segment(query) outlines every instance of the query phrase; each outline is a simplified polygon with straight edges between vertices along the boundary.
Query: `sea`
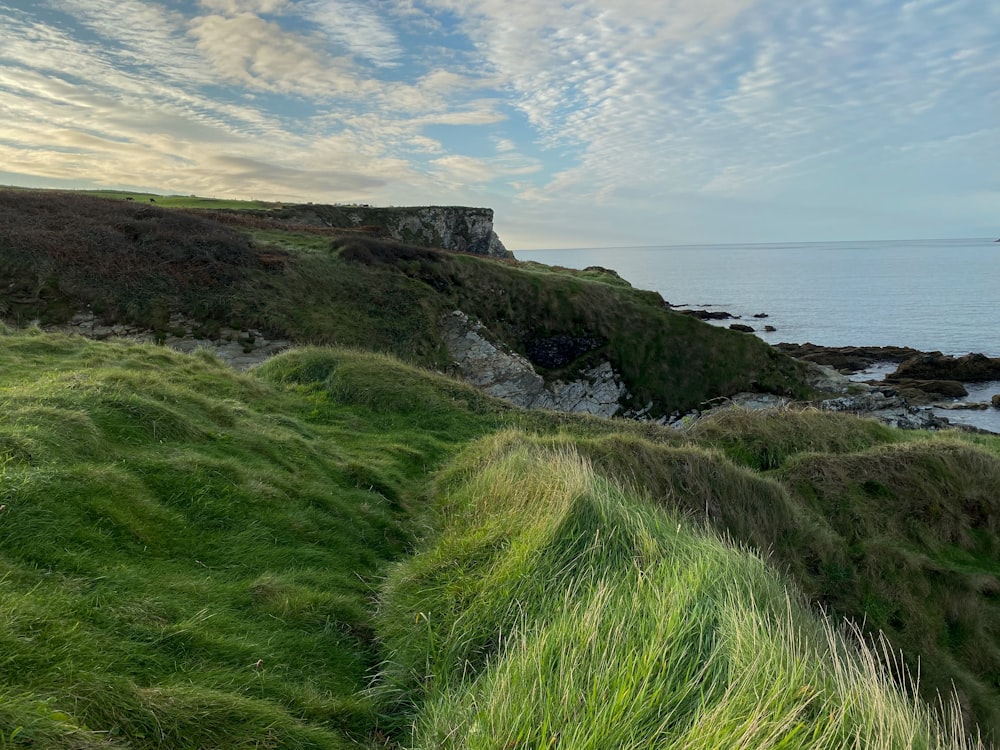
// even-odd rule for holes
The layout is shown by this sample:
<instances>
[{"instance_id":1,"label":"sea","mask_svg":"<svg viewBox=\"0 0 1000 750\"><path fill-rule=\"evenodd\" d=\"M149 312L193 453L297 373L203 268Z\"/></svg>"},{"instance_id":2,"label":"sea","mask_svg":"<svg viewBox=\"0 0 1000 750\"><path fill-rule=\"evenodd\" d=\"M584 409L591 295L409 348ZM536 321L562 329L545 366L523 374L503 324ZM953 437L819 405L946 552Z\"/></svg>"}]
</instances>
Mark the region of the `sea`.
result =
<instances>
[{"instance_id":1,"label":"sea","mask_svg":"<svg viewBox=\"0 0 1000 750\"><path fill-rule=\"evenodd\" d=\"M976 352L1000 358L1000 245L991 238L965 239L658 246L516 251L517 259L576 269L599 266L614 270L635 287L657 291L674 306L729 312L740 319L711 322L724 327L736 322L752 325L759 337L768 342L811 343L828 346L902 346L954 355ZM1000 433L1000 408L980 410L940 410L952 423L963 423ZM989 402L992 395L1000 392L1000 382L967 385L966 402ZM856 377L879 379L895 365L877 367ZM775 332L764 332L764 325L774 326Z\"/></svg>"}]
</instances>

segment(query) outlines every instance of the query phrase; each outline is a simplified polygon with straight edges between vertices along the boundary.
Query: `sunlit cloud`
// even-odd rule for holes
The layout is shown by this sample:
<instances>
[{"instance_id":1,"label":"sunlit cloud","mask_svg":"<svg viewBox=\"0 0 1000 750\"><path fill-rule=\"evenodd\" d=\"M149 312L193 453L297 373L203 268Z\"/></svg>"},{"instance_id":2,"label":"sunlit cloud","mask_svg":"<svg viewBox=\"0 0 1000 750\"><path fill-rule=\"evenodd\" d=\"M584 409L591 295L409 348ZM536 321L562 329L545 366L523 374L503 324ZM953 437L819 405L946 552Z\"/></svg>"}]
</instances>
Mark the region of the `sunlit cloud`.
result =
<instances>
[{"instance_id":1,"label":"sunlit cloud","mask_svg":"<svg viewBox=\"0 0 1000 750\"><path fill-rule=\"evenodd\" d=\"M909 211L927 221L929 195L969 196L961 215L986 227L983 195L995 195L999 179L983 168L1000 145L1000 5L972 0L862 0L790 4L781 0L634 0L549 3L536 0L210 0L0 0L0 158L6 179L74 181L85 187L131 185L184 193L397 203L484 202L497 209L498 220L551 238L560 232L539 229L546 216L567 223L563 237L627 235L630 242L719 238L718 211L769 213L768 228L833 207L857 223L847 233L890 232ZM956 201L941 201L941 225L955 226ZM877 192L900 201L878 218Z\"/></svg>"}]
</instances>

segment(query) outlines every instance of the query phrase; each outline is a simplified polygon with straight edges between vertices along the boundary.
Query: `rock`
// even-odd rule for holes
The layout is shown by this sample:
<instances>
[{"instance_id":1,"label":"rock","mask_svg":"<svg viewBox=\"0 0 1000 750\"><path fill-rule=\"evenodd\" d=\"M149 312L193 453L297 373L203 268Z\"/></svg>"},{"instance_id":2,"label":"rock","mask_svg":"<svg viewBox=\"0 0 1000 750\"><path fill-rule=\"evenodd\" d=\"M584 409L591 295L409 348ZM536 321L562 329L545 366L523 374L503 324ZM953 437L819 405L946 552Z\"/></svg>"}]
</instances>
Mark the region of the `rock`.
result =
<instances>
[{"instance_id":1,"label":"rock","mask_svg":"<svg viewBox=\"0 0 1000 750\"><path fill-rule=\"evenodd\" d=\"M831 367L808 361L804 381L813 389L822 393L847 393L854 384L847 377Z\"/></svg>"},{"instance_id":2,"label":"rock","mask_svg":"<svg viewBox=\"0 0 1000 750\"><path fill-rule=\"evenodd\" d=\"M766 313L758 313L751 316L758 319L764 319L769 317L770 316Z\"/></svg>"},{"instance_id":3,"label":"rock","mask_svg":"<svg viewBox=\"0 0 1000 750\"><path fill-rule=\"evenodd\" d=\"M555 336L536 339L527 344L528 359L535 365L549 369L564 367L583 354L598 348L604 344L603 338L593 336L573 336L563 334Z\"/></svg>"},{"instance_id":4,"label":"rock","mask_svg":"<svg viewBox=\"0 0 1000 750\"><path fill-rule=\"evenodd\" d=\"M621 401L629 396L627 389L608 362L582 372L577 380L569 381L558 380L548 385L534 369L530 361L511 351L501 343L490 341L485 327L471 320L464 312L457 310L441 318L442 335L456 368L463 378L492 395L523 407L592 414L597 416L612 417L621 412Z\"/></svg>"},{"instance_id":5,"label":"rock","mask_svg":"<svg viewBox=\"0 0 1000 750\"><path fill-rule=\"evenodd\" d=\"M879 390L874 390L861 393L821 401L820 408L827 411L860 413L881 411L907 407L904 399L897 395L889 395Z\"/></svg>"},{"instance_id":6,"label":"rock","mask_svg":"<svg viewBox=\"0 0 1000 750\"><path fill-rule=\"evenodd\" d=\"M930 397L960 398L968 396L968 392L962 383L956 380L925 380L903 379L892 379L892 384L901 390L911 390L921 392Z\"/></svg>"},{"instance_id":7,"label":"rock","mask_svg":"<svg viewBox=\"0 0 1000 750\"><path fill-rule=\"evenodd\" d=\"M937 416L930 407L913 407L897 394L874 389L866 393L826 400L820 403L820 408L830 411L854 413L860 416L873 418L885 424L903 429L917 429L936 430L946 428L951 426L947 419Z\"/></svg>"},{"instance_id":8,"label":"rock","mask_svg":"<svg viewBox=\"0 0 1000 750\"><path fill-rule=\"evenodd\" d=\"M676 312L703 320L713 320L734 319L737 317L725 311L712 311L701 309L677 309Z\"/></svg>"},{"instance_id":9,"label":"rock","mask_svg":"<svg viewBox=\"0 0 1000 750\"><path fill-rule=\"evenodd\" d=\"M764 331L767 332L774 332L778 329L772 325L765 325L764 327Z\"/></svg>"},{"instance_id":10,"label":"rock","mask_svg":"<svg viewBox=\"0 0 1000 750\"><path fill-rule=\"evenodd\" d=\"M902 380L951 380L965 382L981 382L1000 380L1000 358L991 358L979 353L972 353L959 357L946 356L937 351L912 357L902 362L894 373L886 377L887 381L896 382Z\"/></svg>"},{"instance_id":11,"label":"rock","mask_svg":"<svg viewBox=\"0 0 1000 750\"><path fill-rule=\"evenodd\" d=\"M924 353L908 347L827 347L810 343L798 344L780 343L773 345L779 350L793 357L833 367L843 372L857 372L878 363L887 362L899 363L909 358Z\"/></svg>"},{"instance_id":12,"label":"rock","mask_svg":"<svg viewBox=\"0 0 1000 750\"><path fill-rule=\"evenodd\" d=\"M731 330L748 333L753 333L755 329L748 325L735 323L737 324L730 324L729 329Z\"/></svg>"},{"instance_id":13,"label":"rock","mask_svg":"<svg viewBox=\"0 0 1000 750\"><path fill-rule=\"evenodd\" d=\"M348 206L312 204L291 206L265 212L267 218L294 223L346 228L384 234L402 243L505 258L513 257L493 230L493 210L488 208L451 206L397 207Z\"/></svg>"},{"instance_id":14,"label":"rock","mask_svg":"<svg viewBox=\"0 0 1000 750\"><path fill-rule=\"evenodd\" d=\"M1000 409L1000 394L994 394L991 399L991 405L996 408Z\"/></svg>"}]
</instances>

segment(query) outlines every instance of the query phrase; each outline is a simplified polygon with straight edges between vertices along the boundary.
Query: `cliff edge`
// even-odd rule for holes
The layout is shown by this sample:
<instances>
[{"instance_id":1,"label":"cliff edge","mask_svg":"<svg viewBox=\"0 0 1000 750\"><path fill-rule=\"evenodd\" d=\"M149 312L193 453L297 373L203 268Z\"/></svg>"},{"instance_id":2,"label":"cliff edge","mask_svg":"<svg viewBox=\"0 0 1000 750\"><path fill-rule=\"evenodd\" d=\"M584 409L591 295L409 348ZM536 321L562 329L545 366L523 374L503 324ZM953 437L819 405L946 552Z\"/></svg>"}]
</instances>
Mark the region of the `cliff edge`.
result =
<instances>
[{"instance_id":1,"label":"cliff edge","mask_svg":"<svg viewBox=\"0 0 1000 750\"><path fill-rule=\"evenodd\" d=\"M377 236L383 236L411 245L442 248L448 250L502 258L513 257L500 240L493 227L494 212L491 208L454 206L392 207L375 207L360 205L339 205L306 204L285 207L267 212L267 217L292 223L352 229L365 229Z\"/></svg>"}]
</instances>

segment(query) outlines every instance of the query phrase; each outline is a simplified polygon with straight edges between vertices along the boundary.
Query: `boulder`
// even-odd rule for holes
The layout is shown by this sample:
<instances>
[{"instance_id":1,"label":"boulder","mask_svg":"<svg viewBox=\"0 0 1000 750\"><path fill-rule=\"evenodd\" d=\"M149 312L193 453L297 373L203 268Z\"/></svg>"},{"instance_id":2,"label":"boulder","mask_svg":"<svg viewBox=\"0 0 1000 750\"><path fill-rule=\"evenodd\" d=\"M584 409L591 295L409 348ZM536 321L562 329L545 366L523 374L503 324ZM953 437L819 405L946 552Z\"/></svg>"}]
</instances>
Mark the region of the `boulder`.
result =
<instances>
[{"instance_id":1,"label":"boulder","mask_svg":"<svg viewBox=\"0 0 1000 750\"><path fill-rule=\"evenodd\" d=\"M731 330L748 333L753 333L755 329L748 325L735 323L729 326L730 331Z\"/></svg>"},{"instance_id":2,"label":"boulder","mask_svg":"<svg viewBox=\"0 0 1000 750\"><path fill-rule=\"evenodd\" d=\"M901 390L916 390L937 398L962 398L968 395L968 392L962 383L956 380L927 380L905 379L894 379L892 383Z\"/></svg>"},{"instance_id":3,"label":"boulder","mask_svg":"<svg viewBox=\"0 0 1000 750\"><path fill-rule=\"evenodd\" d=\"M946 356L937 351L912 357L900 363L895 372L886 377L887 381L898 382L902 380L948 380L964 382L986 382L1000 379L1000 358L991 358L979 353L972 353L959 357Z\"/></svg>"},{"instance_id":4,"label":"boulder","mask_svg":"<svg viewBox=\"0 0 1000 750\"><path fill-rule=\"evenodd\" d=\"M1000 394L994 394L991 399L991 403L994 408L1000 409Z\"/></svg>"},{"instance_id":5,"label":"boulder","mask_svg":"<svg viewBox=\"0 0 1000 750\"><path fill-rule=\"evenodd\" d=\"M730 313L723 311L712 311L700 309L681 309L676 312L703 320L713 320L734 319L737 317Z\"/></svg>"}]
</instances>

